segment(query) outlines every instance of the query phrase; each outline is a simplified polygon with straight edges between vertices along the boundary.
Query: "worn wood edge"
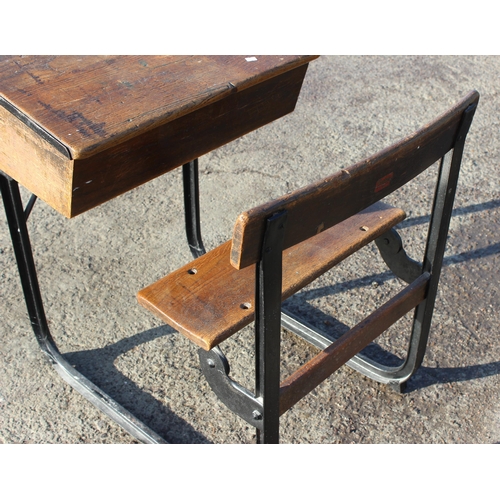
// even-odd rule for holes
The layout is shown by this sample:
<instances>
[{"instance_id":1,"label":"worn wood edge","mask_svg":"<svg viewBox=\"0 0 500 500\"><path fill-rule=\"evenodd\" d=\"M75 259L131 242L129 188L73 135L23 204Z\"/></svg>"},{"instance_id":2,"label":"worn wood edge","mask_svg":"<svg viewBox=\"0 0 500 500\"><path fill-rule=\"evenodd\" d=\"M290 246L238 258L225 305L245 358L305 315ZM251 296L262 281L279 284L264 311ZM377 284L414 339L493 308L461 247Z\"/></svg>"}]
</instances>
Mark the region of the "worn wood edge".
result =
<instances>
[{"instance_id":1,"label":"worn wood edge","mask_svg":"<svg viewBox=\"0 0 500 500\"><path fill-rule=\"evenodd\" d=\"M42 137L35 131L4 107L0 105L0 128L7 127L0 135L0 169L57 211L66 217L71 217L71 205L73 165L73 161L62 155L60 151Z\"/></svg>"},{"instance_id":2,"label":"worn wood edge","mask_svg":"<svg viewBox=\"0 0 500 500\"><path fill-rule=\"evenodd\" d=\"M23 112L19 109L3 95L0 93L0 106L2 106L29 128L39 135L53 147L71 161L72 157L70 150L62 142Z\"/></svg>"},{"instance_id":3,"label":"worn wood edge","mask_svg":"<svg viewBox=\"0 0 500 500\"><path fill-rule=\"evenodd\" d=\"M281 210L288 210L299 202L301 198L315 192L320 192L325 189L339 189L347 183L351 177L355 175L363 169L375 163L391 157L396 158L420 139L424 137L431 137L433 132L446 129L453 126L457 127L461 119L461 115L470 104L477 103L480 94L474 89L453 106L418 130L367 158L345 169L340 170L329 176L281 197L252 209L240 215L237 220L233 230L233 246L231 252L231 264L238 269L254 263L258 258L258 254L244 256L245 240L246 236L254 241L255 234L263 233L256 226L263 228L266 218ZM378 199L381 199L400 187L401 185L393 183L382 187ZM375 201L368 199L365 205L360 205L356 210L361 210ZM406 182L419 175L425 169L417 171ZM261 242L255 242L255 246L260 247Z\"/></svg>"},{"instance_id":4,"label":"worn wood edge","mask_svg":"<svg viewBox=\"0 0 500 500\"><path fill-rule=\"evenodd\" d=\"M424 273L412 283L359 323L349 331L284 380L280 386L280 415L284 413L331 375L399 319L410 311L426 298L430 274Z\"/></svg>"},{"instance_id":5,"label":"worn wood edge","mask_svg":"<svg viewBox=\"0 0 500 500\"><path fill-rule=\"evenodd\" d=\"M67 163L67 169L65 182L58 194L55 190L50 178L51 164L40 165L41 172L34 174L45 178L43 184L34 182L32 175L28 175L20 165L15 169L9 166L9 162L3 162L5 172L10 175L67 218L71 218L99 204L107 202L112 198L138 186L178 166L183 162L165 169L146 179L141 182L130 185L118 192L100 199L98 203L88 206L79 202L80 198L73 195L74 190L87 186L88 178L82 184L79 173L85 166L85 162L93 159L98 152L94 150L90 157L76 159L71 163ZM4 99L2 107L14 116L21 123L33 132L32 138L34 142L37 135L46 145L47 150L51 152L55 149L59 153L70 159L72 155L68 148L47 131L31 120L29 116L13 105L9 101ZM308 68L300 59L293 64L284 65L279 72L275 73L276 77L302 67ZM140 136L134 134L124 138L124 142L119 143L116 147L122 147ZM154 133L161 126L161 122L156 122L149 132ZM210 105L205 104L199 106L198 111ZM114 150L112 147L101 151L101 153ZM305 71L299 86L301 86L305 75ZM28 156L25 163L32 161ZM255 81L250 87L258 85ZM169 126L165 122L162 126ZM293 111L292 107L287 113ZM230 92L235 93L233 88ZM224 97L227 93L219 96ZM56 175L60 177L60 172ZM241 87L238 91L242 91ZM190 108L190 112L194 109Z\"/></svg>"},{"instance_id":6,"label":"worn wood edge","mask_svg":"<svg viewBox=\"0 0 500 500\"><path fill-rule=\"evenodd\" d=\"M152 284L139 291L137 294L138 303L197 345L207 351L244 327L251 322L251 318L249 319L245 316L239 321L234 323L230 329L226 329L223 335L211 334L207 333L203 335L193 335L189 329L184 328L184 325L167 314L162 308L157 306L156 293L158 288L162 289L164 283L173 277L185 275L191 268L200 268L203 261L213 259L219 261L226 261L229 253L230 245L230 241L227 241L200 257L176 270Z\"/></svg>"},{"instance_id":7,"label":"worn wood edge","mask_svg":"<svg viewBox=\"0 0 500 500\"><path fill-rule=\"evenodd\" d=\"M58 137L40 126L44 138L52 138L62 146L73 159L84 159L134 138L142 134L155 129L194 111L221 100L231 93L239 92L262 82L279 76L298 67L306 65L319 56L298 56L296 60L290 61L248 78L233 82L218 83L194 97L189 97L179 102L180 106L171 112L159 117L158 113L137 126L133 124L122 132L113 135L101 142L79 148L67 142L64 137ZM28 120L32 123L38 123L27 110L18 110ZM149 110L149 114L166 106L159 106L153 110Z\"/></svg>"},{"instance_id":8,"label":"worn wood edge","mask_svg":"<svg viewBox=\"0 0 500 500\"><path fill-rule=\"evenodd\" d=\"M302 65L277 77L273 80L266 80L237 93L233 93L221 102L208 105L181 117L174 122L163 125L88 158L75 160L74 171L74 195L72 200L71 215L73 217L128 191L236 139L241 136L268 124L292 112L296 106L307 68ZM192 141L183 131L196 128L196 121L202 123L197 129L197 141ZM109 187L105 190L95 190L96 183L88 183L97 179ZM267 114L262 113L263 104L274 100L274 104ZM280 86L281 98L276 102L276 86ZM111 165L105 170L101 169L100 164ZM169 143L177 145L169 151ZM221 130L216 133L213 132L222 126ZM232 125L224 127L223 122ZM88 175L95 175L95 179Z\"/></svg>"},{"instance_id":9,"label":"worn wood edge","mask_svg":"<svg viewBox=\"0 0 500 500\"><path fill-rule=\"evenodd\" d=\"M285 73L301 66L307 65L309 61L320 56L301 56L300 59L295 60L282 65L241 81L235 82L225 82L208 89L194 99L191 97L184 100L182 105L173 112L165 114L161 119L155 117L143 123L138 127L133 129L129 129L120 134L115 135L107 141L96 146L84 148L77 150L72 149L73 158L83 159L102 151L121 144L137 136L155 129L202 108L215 103L221 100L230 94L240 92L250 87L280 76ZM162 109L160 105L157 109Z\"/></svg>"},{"instance_id":10,"label":"worn wood edge","mask_svg":"<svg viewBox=\"0 0 500 500\"><path fill-rule=\"evenodd\" d=\"M237 91L240 91L251 86L261 83L263 81L279 76L298 67L305 65L307 66L310 62L318 58L318 55L302 55L297 57L297 59L287 62L279 66L276 66L246 79L235 83ZM258 58L263 56L255 56Z\"/></svg>"}]
</instances>

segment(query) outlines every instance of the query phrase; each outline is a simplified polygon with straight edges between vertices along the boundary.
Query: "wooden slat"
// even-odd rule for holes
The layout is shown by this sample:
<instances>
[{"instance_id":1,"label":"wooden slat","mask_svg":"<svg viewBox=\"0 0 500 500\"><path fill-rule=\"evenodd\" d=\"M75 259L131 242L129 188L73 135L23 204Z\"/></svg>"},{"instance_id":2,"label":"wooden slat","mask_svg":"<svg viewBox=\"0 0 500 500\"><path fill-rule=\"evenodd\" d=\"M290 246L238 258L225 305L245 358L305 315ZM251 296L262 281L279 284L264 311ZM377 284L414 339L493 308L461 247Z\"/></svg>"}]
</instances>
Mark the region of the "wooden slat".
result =
<instances>
[{"instance_id":1,"label":"wooden slat","mask_svg":"<svg viewBox=\"0 0 500 500\"><path fill-rule=\"evenodd\" d=\"M139 292L138 299L141 304L202 348L209 350L254 320L255 265L237 271L229 262L230 245L229 241ZM382 203L378 203L363 212L312 238L283 252L283 277L282 294L283 300L295 293L332 267L404 219L404 211Z\"/></svg>"},{"instance_id":2,"label":"wooden slat","mask_svg":"<svg viewBox=\"0 0 500 500\"><path fill-rule=\"evenodd\" d=\"M267 218L274 213L284 210L288 211L288 219L293 226L285 238L285 247L291 246L313 235L320 228L326 229L330 227L388 195L412 179L438 160L453 147L464 110L471 104L478 101L480 95L474 90L448 111L412 135L373 156L350 167L337 172L331 176L266 204L262 205L240 215L234 230L231 263L239 269L259 261L262 244L263 232Z\"/></svg>"},{"instance_id":3,"label":"wooden slat","mask_svg":"<svg viewBox=\"0 0 500 500\"><path fill-rule=\"evenodd\" d=\"M411 284L365 319L296 371L283 382L280 387L280 414L284 413L327 378L397 321L420 303L426 297L430 273L424 273Z\"/></svg>"}]
</instances>

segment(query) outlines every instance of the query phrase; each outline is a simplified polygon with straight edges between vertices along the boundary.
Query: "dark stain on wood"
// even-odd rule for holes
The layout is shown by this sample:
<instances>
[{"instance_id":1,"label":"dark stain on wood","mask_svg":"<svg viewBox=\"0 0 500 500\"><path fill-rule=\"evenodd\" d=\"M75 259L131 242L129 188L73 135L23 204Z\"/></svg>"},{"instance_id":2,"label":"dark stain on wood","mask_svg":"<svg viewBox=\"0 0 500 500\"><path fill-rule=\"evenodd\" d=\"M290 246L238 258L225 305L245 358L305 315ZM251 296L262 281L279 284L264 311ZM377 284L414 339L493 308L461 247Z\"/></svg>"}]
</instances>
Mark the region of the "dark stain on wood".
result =
<instances>
[{"instance_id":1,"label":"dark stain on wood","mask_svg":"<svg viewBox=\"0 0 500 500\"><path fill-rule=\"evenodd\" d=\"M79 112L74 112L68 113L62 110L55 109L49 104L38 101L40 105L58 117L78 127L77 132L86 137L92 137L93 134L102 137L106 136L105 123L94 123Z\"/></svg>"}]
</instances>

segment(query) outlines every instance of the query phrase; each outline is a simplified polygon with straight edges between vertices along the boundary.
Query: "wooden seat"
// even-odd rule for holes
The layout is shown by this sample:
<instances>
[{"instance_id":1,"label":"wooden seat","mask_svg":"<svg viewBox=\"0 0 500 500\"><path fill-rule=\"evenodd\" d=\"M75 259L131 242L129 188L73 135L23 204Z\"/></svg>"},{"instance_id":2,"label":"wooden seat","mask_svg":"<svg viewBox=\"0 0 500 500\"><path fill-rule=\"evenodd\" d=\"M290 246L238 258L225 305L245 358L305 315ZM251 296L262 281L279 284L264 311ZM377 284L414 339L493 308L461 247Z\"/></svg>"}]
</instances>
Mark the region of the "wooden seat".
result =
<instances>
[{"instance_id":1,"label":"wooden seat","mask_svg":"<svg viewBox=\"0 0 500 500\"><path fill-rule=\"evenodd\" d=\"M243 213L237 218L232 239L138 293L139 302L201 347L199 354L202 370L211 387L227 407L257 428L257 442L274 443L279 442L279 417L345 363L375 380L401 387L421 364L425 352L439 279L465 140L479 99L478 93L473 91L448 111L412 135L367 159L304 188ZM335 338L281 312L281 302L374 239L390 270L409 285L339 338ZM420 174L437 161L440 161L425 253L420 263L409 258L403 248L401 239L393 227L406 216L404 212L379 201ZM229 377L229 364L218 345L255 319L256 393L241 386ZM412 309L415 309L407 356L398 367L382 365L363 356L360 351ZM282 382L280 376L280 334L282 325L321 348L321 352Z\"/></svg>"},{"instance_id":2,"label":"wooden seat","mask_svg":"<svg viewBox=\"0 0 500 500\"><path fill-rule=\"evenodd\" d=\"M239 270L230 264L231 240L211 251L139 292L138 299L142 305L205 350L210 350L254 320L255 276L255 264ZM404 219L404 211L379 202L362 212L325 231L286 250L283 254L282 300L286 299L350 255Z\"/></svg>"}]
</instances>

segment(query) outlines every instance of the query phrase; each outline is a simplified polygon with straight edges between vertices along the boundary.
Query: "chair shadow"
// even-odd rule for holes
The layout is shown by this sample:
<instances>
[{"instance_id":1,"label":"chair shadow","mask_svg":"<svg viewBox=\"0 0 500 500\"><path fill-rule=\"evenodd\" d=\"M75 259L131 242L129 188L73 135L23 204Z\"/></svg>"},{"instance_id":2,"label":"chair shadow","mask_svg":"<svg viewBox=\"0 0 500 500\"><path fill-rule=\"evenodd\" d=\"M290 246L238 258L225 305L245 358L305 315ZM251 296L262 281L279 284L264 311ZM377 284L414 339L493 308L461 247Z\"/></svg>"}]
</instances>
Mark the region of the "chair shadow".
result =
<instances>
[{"instance_id":1,"label":"chair shadow","mask_svg":"<svg viewBox=\"0 0 500 500\"><path fill-rule=\"evenodd\" d=\"M306 320L321 330L324 324L328 324L329 334L336 339L348 331L351 327L332 317L307 302L313 298L335 295L343 291L370 286L374 282L381 283L395 278L391 271L385 271L310 291L302 291L296 294L284 303L285 308ZM431 385L470 380L488 377L500 373L500 361L464 367L448 368L433 368L421 366L409 380L406 387L405 392L411 392ZM444 257L443 262L443 267L483 258L500 253L500 242L485 247ZM376 344L372 343L360 352L372 360L390 367L395 367L402 364L402 359ZM452 216L462 215L500 207L500 200L491 200L491 201L459 208L453 211ZM423 216L403 220L397 227L402 228L425 224L429 224L430 216Z\"/></svg>"},{"instance_id":2,"label":"chair shadow","mask_svg":"<svg viewBox=\"0 0 500 500\"><path fill-rule=\"evenodd\" d=\"M112 398L167 441L173 444L209 444L213 443L203 435L195 430L192 426L169 409L157 399L138 386L135 382L117 369L114 363L118 357L138 346L175 333L169 326L160 326L121 340L104 348L66 353L64 355L65 359L86 377L98 386Z\"/></svg>"},{"instance_id":3,"label":"chair shadow","mask_svg":"<svg viewBox=\"0 0 500 500\"><path fill-rule=\"evenodd\" d=\"M500 199L498 200L489 200L491 201L455 208L452 212L452 217L474 213L488 210L500 207ZM423 224L429 222L430 218L429 216L420 216L418 217L414 217L403 220L403 221L397 225L402 228L410 227Z\"/></svg>"}]
</instances>

